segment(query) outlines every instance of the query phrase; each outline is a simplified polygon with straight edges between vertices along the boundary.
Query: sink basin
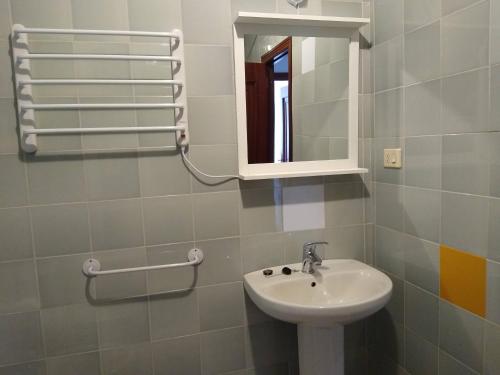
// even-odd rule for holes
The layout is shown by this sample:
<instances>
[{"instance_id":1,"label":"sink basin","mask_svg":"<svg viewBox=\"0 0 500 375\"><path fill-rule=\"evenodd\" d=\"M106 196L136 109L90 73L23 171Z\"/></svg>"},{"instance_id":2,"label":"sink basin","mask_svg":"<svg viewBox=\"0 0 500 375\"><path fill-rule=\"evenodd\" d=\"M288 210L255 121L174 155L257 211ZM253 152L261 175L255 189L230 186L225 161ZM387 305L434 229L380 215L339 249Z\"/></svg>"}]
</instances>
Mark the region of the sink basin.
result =
<instances>
[{"instance_id":1,"label":"sink basin","mask_svg":"<svg viewBox=\"0 0 500 375\"><path fill-rule=\"evenodd\" d=\"M365 318L382 308L390 299L392 292L392 282L388 276L374 268L356 260L343 259L339 260L326 260L311 274L301 272L302 263L287 265L293 272L289 275L282 274L283 265L271 268L273 275L265 276L262 270L249 273L244 276L244 287L250 297L261 310L277 319L298 324L299 354L300 370L303 375L343 374L343 325Z\"/></svg>"}]
</instances>

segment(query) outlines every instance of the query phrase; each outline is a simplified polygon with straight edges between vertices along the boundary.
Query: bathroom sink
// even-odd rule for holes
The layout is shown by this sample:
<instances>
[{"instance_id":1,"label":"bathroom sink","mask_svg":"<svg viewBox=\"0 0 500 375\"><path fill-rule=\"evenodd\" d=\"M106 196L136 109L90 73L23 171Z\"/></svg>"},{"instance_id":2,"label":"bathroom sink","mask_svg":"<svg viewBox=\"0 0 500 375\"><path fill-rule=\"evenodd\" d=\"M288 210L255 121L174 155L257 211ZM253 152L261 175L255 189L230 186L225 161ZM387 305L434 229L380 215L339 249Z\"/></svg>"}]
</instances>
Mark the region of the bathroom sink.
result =
<instances>
[{"instance_id":1,"label":"bathroom sink","mask_svg":"<svg viewBox=\"0 0 500 375\"><path fill-rule=\"evenodd\" d=\"M323 260L322 265L317 267L312 274L301 272L302 264L298 263L286 266L293 271L288 275L282 273L283 266L272 267L272 275L264 276L264 269L244 275L244 287L250 297L259 308L269 315L280 320L298 324L299 358L301 375L343 374L343 325L362 319L383 308L392 295L392 281L385 274L370 266L355 260L341 259L343 260Z\"/></svg>"}]
</instances>

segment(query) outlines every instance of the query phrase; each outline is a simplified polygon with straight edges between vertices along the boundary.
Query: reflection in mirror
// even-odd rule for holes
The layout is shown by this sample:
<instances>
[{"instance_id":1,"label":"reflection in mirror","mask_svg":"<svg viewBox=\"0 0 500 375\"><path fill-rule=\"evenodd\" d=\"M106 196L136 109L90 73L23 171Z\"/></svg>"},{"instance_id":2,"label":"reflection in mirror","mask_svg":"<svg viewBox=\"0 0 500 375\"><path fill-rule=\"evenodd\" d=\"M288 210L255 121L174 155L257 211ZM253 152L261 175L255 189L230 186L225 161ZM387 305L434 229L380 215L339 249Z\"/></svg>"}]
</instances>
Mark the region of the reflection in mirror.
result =
<instances>
[{"instance_id":1,"label":"reflection in mirror","mask_svg":"<svg viewBox=\"0 0 500 375\"><path fill-rule=\"evenodd\" d=\"M348 159L348 126L349 42L348 38L325 38L253 35L245 35L245 66L248 164L341 159Z\"/></svg>"}]
</instances>

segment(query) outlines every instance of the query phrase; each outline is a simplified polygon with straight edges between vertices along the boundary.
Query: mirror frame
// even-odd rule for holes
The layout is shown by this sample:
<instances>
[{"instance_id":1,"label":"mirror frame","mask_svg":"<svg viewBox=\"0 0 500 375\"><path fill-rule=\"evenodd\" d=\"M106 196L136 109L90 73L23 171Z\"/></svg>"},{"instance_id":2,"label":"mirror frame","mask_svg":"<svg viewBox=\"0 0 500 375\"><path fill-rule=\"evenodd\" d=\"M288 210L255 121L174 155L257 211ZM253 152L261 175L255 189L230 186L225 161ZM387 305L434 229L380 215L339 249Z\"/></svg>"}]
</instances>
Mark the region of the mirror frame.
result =
<instances>
[{"instance_id":1,"label":"mirror frame","mask_svg":"<svg viewBox=\"0 0 500 375\"><path fill-rule=\"evenodd\" d=\"M344 174L352 174L367 173L368 169L358 167L358 95L359 73L359 28L369 23L369 19L365 18L315 16L266 13L239 12L233 24L234 50L235 81L238 154L239 179L247 180ZM348 158L346 159L253 164L248 164L246 106L244 34L314 37L341 37L349 39L349 77L348 100Z\"/></svg>"}]
</instances>

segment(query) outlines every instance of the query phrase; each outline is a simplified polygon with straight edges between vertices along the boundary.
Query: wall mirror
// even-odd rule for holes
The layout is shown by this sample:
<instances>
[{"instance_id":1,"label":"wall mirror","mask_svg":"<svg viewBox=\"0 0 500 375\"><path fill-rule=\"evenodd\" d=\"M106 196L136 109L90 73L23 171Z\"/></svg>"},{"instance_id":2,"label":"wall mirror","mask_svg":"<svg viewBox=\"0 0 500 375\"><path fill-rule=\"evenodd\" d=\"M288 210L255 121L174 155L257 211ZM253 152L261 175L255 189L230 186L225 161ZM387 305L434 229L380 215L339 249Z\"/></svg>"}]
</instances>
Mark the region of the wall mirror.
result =
<instances>
[{"instance_id":1,"label":"wall mirror","mask_svg":"<svg viewBox=\"0 0 500 375\"><path fill-rule=\"evenodd\" d=\"M237 104L239 176L243 179L256 179L354 173L363 173L367 170L358 167L358 119L359 27L367 23L366 19L352 18L248 13L240 12L234 22L234 43Z\"/></svg>"}]
</instances>

